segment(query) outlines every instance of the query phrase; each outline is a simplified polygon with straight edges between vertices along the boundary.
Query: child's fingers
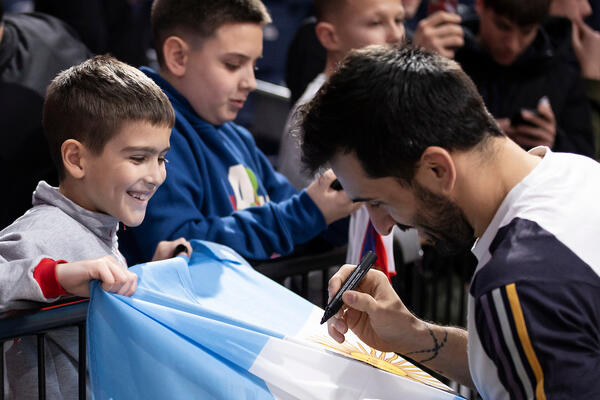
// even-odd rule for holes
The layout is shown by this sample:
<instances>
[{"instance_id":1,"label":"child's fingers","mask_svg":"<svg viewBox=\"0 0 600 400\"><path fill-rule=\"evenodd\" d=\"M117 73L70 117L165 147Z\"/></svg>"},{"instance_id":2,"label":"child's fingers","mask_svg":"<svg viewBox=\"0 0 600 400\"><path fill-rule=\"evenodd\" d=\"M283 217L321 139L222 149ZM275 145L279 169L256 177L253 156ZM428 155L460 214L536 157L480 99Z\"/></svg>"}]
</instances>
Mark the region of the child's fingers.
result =
<instances>
[{"instance_id":1,"label":"child's fingers","mask_svg":"<svg viewBox=\"0 0 600 400\"><path fill-rule=\"evenodd\" d=\"M124 283L116 293L122 295L126 296L130 296L134 293L137 286L137 275L131 272L127 271L124 272L126 272L125 277L126 275L126 279Z\"/></svg>"},{"instance_id":2,"label":"child's fingers","mask_svg":"<svg viewBox=\"0 0 600 400\"><path fill-rule=\"evenodd\" d=\"M101 280L101 287L106 291L111 291L115 284L115 278L113 274L108 265L104 263L100 263L96 269L97 275L95 278Z\"/></svg>"},{"instance_id":3,"label":"child's fingers","mask_svg":"<svg viewBox=\"0 0 600 400\"><path fill-rule=\"evenodd\" d=\"M318 179L319 179L319 183L325 185L329 188L332 182L337 178L331 169L327 169Z\"/></svg>"},{"instance_id":4,"label":"child's fingers","mask_svg":"<svg viewBox=\"0 0 600 400\"><path fill-rule=\"evenodd\" d=\"M119 293L122 287L129 281L128 276L129 271L126 270L119 264L113 259L107 259L100 267L102 271L101 279L103 283L102 286L104 290L112 292Z\"/></svg>"},{"instance_id":5,"label":"child's fingers","mask_svg":"<svg viewBox=\"0 0 600 400\"><path fill-rule=\"evenodd\" d=\"M174 248L173 252L173 256L176 256L182 253L187 253L188 256L192 254L192 249L191 245L185 238L181 237L172 242L173 249Z\"/></svg>"},{"instance_id":6,"label":"child's fingers","mask_svg":"<svg viewBox=\"0 0 600 400\"><path fill-rule=\"evenodd\" d=\"M134 294L137 289L138 277L136 274L132 273L130 273L134 275L134 277L132 279L132 284L130 290L130 292L125 295L130 296Z\"/></svg>"}]
</instances>

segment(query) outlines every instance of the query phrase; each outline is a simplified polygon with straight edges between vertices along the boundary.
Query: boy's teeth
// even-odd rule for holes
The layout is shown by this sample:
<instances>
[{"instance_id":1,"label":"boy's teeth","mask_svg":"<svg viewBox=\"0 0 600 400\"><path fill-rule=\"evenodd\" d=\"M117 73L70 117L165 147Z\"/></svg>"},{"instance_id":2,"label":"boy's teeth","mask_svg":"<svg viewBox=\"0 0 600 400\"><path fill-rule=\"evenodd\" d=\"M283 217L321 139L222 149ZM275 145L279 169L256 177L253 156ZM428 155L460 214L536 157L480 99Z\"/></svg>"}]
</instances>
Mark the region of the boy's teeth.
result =
<instances>
[{"instance_id":1,"label":"boy's teeth","mask_svg":"<svg viewBox=\"0 0 600 400\"><path fill-rule=\"evenodd\" d=\"M135 198L142 200L146 200L147 197L149 197L145 194L132 192L129 192L130 195Z\"/></svg>"}]
</instances>

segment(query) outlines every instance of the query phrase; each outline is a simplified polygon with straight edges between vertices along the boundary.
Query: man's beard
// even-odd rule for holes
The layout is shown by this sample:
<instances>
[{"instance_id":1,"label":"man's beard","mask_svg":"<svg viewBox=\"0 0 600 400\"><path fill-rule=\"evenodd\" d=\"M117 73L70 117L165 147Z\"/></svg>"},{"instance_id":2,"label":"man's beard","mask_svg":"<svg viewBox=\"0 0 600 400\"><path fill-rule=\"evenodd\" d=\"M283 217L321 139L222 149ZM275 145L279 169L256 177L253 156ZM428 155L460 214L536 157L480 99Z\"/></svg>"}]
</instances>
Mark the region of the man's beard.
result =
<instances>
[{"instance_id":1,"label":"man's beard","mask_svg":"<svg viewBox=\"0 0 600 400\"><path fill-rule=\"evenodd\" d=\"M415 219L415 225L422 229L433 242L433 247L440 255L445 256L454 255L471 249L474 242L474 231L463 212L457 205L446 198L435 194L415 182L413 185L414 191L418 206Z\"/></svg>"}]
</instances>

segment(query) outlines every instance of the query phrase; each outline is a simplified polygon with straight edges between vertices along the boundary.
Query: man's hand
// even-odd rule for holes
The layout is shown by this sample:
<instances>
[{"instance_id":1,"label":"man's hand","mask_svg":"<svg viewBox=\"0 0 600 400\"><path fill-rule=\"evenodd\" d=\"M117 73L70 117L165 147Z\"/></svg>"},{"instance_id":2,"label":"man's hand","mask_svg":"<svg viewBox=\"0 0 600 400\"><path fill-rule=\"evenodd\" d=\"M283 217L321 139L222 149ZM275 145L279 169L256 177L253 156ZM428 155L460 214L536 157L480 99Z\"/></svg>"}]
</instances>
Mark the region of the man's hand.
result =
<instances>
[{"instance_id":1,"label":"man's hand","mask_svg":"<svg viewBox=\"0 0 600 400\"><path fill-rule=\"evenodd\" d=\"M332 183L336 178L334 173L328 169L325 173L313 181L306 189L307 193L317 206L323 215L327 224L328 225L336 221L349 215L356 210L361 207L362 203L354 203L346 194L343 190L336 190L330 187Z\"/></svg>"},{"instance_id":2,"label":"man's hand","mask_svg":"<svg viewBox=\"0 0 600 400\"><path fill-rule=\"evenodd\" d=\"M362 340L370 346L381 351L392 351L411 357L443 375L460 383L473 387L468 367L467 352L467 332L461 328L444 327L422 321L409 312L395 292L384 274L375 270L370 270L354 291L348 291L343 294L344 305L336 315L328 320L328 333L339 343L345 341L344 334L350 329ZM328 289L331 298L337 292L355 267L346 264L330 280Z\"/></svg>"},{"instance_id":3,"label":"man's hand","mask_svg":"<svg viewBox=\"0 0 600 400\"><path fill-rule=\"evenodd\" d=\"M543 97L539 102L537 108L538 115L526 109L521 109L521 117L531 125L527 125L521 124L516 126L512 126L506 131L507 135L520 145L529 148L542 145L552 148L554 145L556 137L556 121L550 104L547 98Z\"/></svg>"},{"instance_id":4,"label":"man's hand","mask_svg":"<svg viewBox=\"0 0 600 400\"><path fill-rule=\"evenodd\" d=\"M454 58L455 50L464 45L464 32L460 25L461 19L459 15L443 11L439 11L421 20L418 25L413 38L413 43L424 48L435 51L441 55L448 58Z\"/></svg>"},{"instance_id":5,"label":"man's hand","mask_svg":"<svg viewBox=\"0 0 600 400\"><path fill-rule=\"evenodd\" d=\"M581 20L573 21L572 28L572 46L580 64L583 77L589 79L600 80L600 33L594 30Z\"/></svg>"},{"instance_id":6,"label":"man's hand","mask_svg":"<svg viewBox=\"0 0 600 400\"><path fill-rule=\"evenodd\" d=\"M345 340L344 334L350 329L362 340L372 347L381 351L388 351L401 352L411 348L402 345L403 339L414 337L414 332L419 320L408 311L393 289L385 275L379 271L370 270L358 286L356 291L347 291L343 296L344 305L336 315L328 320L328 331L332 338L341 343ZM330 279L328 289L331 298L336 294L356 266L345 265Z\"/></svg>"},{"instance_id":7,"label":"man's hand","mask_svg":"<svg viewBox=\"0 0 600 400\"><path fill-rule=\"evenodd\" d=\"M89 284L90 280L97 279L103 283L101 285L104 290L122 295L129 296L133 295L137 287L137 275L129 271L112 256L105 256L100 258L69 263L58 264L56 267L56 277L59 284L68 292L75 295L83 297L89 297Z\"/></svg>"},{"instance_id":8,"label":"man's hand","mask_svg":"<svg viewBox=\"0 0 600 400\"><path fill-rule=\"evenodd\" d=\"M159 242L156 248L152 261L157 261L171 258L179 254L173 254L178 245L183 245L187 250L188 257L192 252L192 248L190 243L184 238L178 238L177 240L171 241L163 241Z\"/></svg>"}]
</instances>

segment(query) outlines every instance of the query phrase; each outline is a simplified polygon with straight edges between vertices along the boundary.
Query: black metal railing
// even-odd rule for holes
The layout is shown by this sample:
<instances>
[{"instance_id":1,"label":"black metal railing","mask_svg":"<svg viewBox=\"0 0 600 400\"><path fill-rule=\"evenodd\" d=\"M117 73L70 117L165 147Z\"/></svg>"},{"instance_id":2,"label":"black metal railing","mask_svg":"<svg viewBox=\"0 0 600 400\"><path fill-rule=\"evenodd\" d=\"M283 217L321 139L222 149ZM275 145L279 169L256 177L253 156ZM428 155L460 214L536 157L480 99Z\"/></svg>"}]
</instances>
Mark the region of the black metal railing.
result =
<instances>
[{"instance_id":1,"label":"black metal railing","mask_svg":"<svg viewBox=\"0 0 600 400\"><path fill-rule=\"evenodd\" d=\"M78 328L78 381L79 399L86 399L86 322L88 299L68 298L56 303L44 304L44 308L6 313L0 316L0 400L4 399L5 394L4 371L4 345L6 341L28 336L37 336L38 394L38 399L46 399L45 348L45 336L48 331L60 328L74 326Z\"/></svg>"}]
</instances>

